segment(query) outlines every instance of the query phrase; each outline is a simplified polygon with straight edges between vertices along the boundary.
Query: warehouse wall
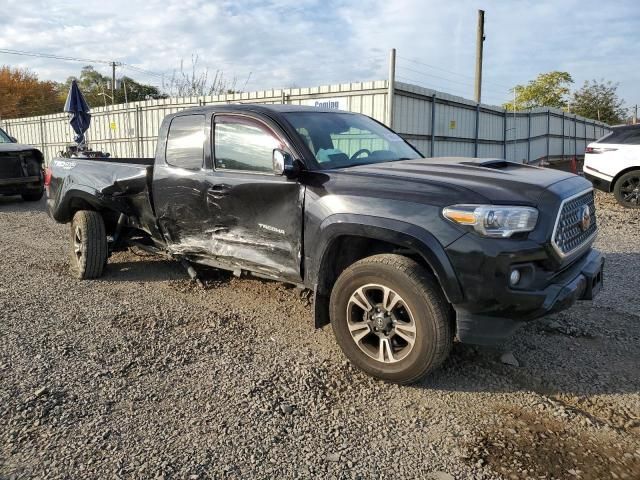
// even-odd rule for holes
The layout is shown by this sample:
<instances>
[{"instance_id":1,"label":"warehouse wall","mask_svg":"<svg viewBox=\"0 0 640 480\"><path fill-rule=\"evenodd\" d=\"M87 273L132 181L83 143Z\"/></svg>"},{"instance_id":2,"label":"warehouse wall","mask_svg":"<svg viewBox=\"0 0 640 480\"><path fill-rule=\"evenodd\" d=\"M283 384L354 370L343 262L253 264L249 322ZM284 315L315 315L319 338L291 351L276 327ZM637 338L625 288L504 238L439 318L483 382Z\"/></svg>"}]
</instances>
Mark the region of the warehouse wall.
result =
<instances>
[{"instance_id":1,"label":"warehouse wall","mask_svg":"<svg viewBox=\"0 0 640 480\"><path fill-rule=\"evenodd\" d=\"M587 143L602 136L608 130L605 124L552 109L541 109L513 113L496 106L478 105L470 100L414 85L397 82L393 102L393 128L426 156L440 156L495 157L527 162L551 156L570 156L582 154ZM311 88L276 89L216 96L175 98L160 100L152 100L92 109L92 122L87 137L93 149L109 152L115 157L154 157L157 132L164 116L194 106L234 103L252 103L327 104L331 107L365 114L388 124L387 104L388 88L387 80L330 85ZM4 120L1 126L20 141L40 148L48 161L58 155L74 139L66 113L45 116Z\"/></svg>"}]
</instances>

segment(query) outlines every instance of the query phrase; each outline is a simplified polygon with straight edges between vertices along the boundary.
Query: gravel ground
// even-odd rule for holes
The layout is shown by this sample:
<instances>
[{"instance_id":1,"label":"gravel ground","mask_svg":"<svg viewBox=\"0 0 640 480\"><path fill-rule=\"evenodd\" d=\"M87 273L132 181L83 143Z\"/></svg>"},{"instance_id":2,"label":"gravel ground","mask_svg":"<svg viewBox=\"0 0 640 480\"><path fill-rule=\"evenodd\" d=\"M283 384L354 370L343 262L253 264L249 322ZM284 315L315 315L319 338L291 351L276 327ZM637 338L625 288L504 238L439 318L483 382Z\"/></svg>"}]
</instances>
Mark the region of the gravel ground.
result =
<instances>
[{"instance_id":1,"label":"gravel ground","mask_svg":"<svg viewBox=\"0 0 640 480\"><path fill-rule=\"evenodd\" d=\"M313 330L310 307L298 297L297 291L273 282L234 278L212 271L206 272L208 290L195 288L178 264L133 252L114 255L103 279L80 282L67 275L68 227L55 224L44 214L43 206L0 197L0 478L429 478L433 479L548 478L592 479L640 477L640 324L638 291L640 266L640 211L621 210L609 196L598 195L600 234L596 245L607 254L605 287L598 298L528 326L501 350L456 345L448 362L419 386L401 387L373 380L349 366L336 345L329 328ZM511 351L519 366L501 363L500 356Z\"/></svg>"}]
</instances>

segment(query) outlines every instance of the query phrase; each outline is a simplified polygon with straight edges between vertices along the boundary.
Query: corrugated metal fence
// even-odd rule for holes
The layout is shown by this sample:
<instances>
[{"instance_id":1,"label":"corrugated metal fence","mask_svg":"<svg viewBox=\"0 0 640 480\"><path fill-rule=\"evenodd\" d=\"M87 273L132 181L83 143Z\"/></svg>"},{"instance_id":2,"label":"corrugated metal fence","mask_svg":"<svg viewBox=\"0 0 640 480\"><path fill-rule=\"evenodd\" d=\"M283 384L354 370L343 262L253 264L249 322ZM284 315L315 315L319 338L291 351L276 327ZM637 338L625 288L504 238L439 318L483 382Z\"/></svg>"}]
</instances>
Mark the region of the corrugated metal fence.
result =
<instances>
[{"instance_id":1,"label":"corrugated metal fence","mask_svg":"<svg viewBox=\"0 0 640 480\"><path fill-rule=\"evenodd\" d=\"M544 157L581 155L588 142L601 136L608 130L605 124L552 109L542 109L512 113L498 107L481 104L459 97L413 85L396 82L393 100L393 128L426 156L461 156L496 157L519 161L533 161ZM164 116L189 107L225 103L282 103L311 105L329 102L333 107L366 114L388 124L388 81L371 81L315 87L260 91L216 96L175 98L137 102L93 109L91 127L87 136L92 148L109 152L115 157L150 157L154 155L158 130ZM47 116L2 120L2 127L22 143L32 144L43 151L47 161L56 156L73 138L67 115L62 113Z\"/></svg>"},{"instance_id":2,"label":"corrugated metal fence","mask_svg":"<svg viewBox=\"0 0 640 480\"><path fill-rule=\"evenodd\" d=\"M463 98L405 83L396 83L395 88L393 127L422 152L425 156L458 156L492 158L497 157L527 163L551 157L582 156L588 143L604 135L609 129L606 124L555 109L543 108L514 112L499 107L480 104Z\"/></svg>"}]
</instances>

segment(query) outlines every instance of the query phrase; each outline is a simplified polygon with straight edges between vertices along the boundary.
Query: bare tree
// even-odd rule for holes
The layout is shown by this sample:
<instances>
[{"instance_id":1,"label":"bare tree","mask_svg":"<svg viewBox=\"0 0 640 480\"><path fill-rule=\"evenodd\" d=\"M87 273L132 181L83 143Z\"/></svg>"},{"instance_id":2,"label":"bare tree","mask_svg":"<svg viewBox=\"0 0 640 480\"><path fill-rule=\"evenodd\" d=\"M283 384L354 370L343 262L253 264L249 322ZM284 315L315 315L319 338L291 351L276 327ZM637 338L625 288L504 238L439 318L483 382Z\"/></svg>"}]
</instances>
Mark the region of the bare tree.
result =
<instances>
[{"instance_id":1,"label":"bare tree","mask_svg":"<svg viewBox=\"0 0 640 480\"><path fill-rule=\"evenodd\" d=\"M229 93L241 93L237 88L238 81L237 77L227 78L222 70L216 69L212 77L208 68L202 69L198 67L198 55L192 55L191 62L191 67L188 71L184 65L184 59L181 60L179 71L174 70L171 78L167 81L163 80L162 89L172 97L189 96L202 96L217 95ZM244 81L243 90L251 77L250 72L245 83Z\"/></svg>"}]
</instances>

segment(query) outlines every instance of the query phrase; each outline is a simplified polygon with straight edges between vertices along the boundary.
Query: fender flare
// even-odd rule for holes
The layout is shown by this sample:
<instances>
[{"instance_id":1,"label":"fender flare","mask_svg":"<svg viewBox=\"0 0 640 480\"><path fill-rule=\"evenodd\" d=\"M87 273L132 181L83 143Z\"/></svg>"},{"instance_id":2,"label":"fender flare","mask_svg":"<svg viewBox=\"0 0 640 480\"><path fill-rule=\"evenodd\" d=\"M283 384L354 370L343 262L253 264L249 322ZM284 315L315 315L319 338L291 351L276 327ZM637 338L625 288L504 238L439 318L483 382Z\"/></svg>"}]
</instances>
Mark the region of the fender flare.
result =
<instances>
[{"instance_id":1,"label":"fender flare","mask_svg":"<svg viewBox=\"0 0 640 480\"><path fill-rule=\"evenodd\" d=\"M320 298L316 298L315 321L317 327L326 324L328 319L328 304L325 308L327 292L322 292L320 282L324 274L323 268L327 263L327 255L333 243L339 238L346 235L363 237L387 242L416 251L430 267L437 279L449 303L454 304L462 302L463 298L463 292L452 265L442 245L432 233L418 226L398 220L359 214L334 214L324 220L320 226L318 238L313 249L307 257L308 267L305 272L307 284L312 285L317 297L324 297L325 302Z\"/></svg>"},{"instance_id":2,"label":"fender flare","mask_svg":"<svg viewBox=\"0 0 640 480\"><path fill-rule=\"evenodd\" d=\"M94 188L74 183L73 188L65 189L61 192L61 197L52 210L51 215L53 219L60 223L68 223L73 218L73 212L71 208L71 204L75 199L79 199L97 210L105 209L117 212L119 210L113 205L118 201L109 198L108 201L103 201L101 193Z\"/></svg>"}]
</instances>

